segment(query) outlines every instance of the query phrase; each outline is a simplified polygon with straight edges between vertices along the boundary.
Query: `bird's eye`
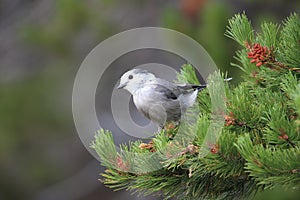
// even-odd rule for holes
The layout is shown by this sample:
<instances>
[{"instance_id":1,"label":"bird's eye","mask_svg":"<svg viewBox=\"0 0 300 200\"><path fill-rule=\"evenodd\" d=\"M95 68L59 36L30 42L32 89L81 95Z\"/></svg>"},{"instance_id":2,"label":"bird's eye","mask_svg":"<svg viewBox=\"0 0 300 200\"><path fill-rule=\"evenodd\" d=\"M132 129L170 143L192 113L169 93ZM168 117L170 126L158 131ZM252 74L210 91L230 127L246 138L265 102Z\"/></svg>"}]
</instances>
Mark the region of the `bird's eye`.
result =
<instances>
[{"instance_id":1,"label":"bird's eye","mask_svg":"<svg viewBox=\"0 0 300 200\"><path fill-rule=\"evenodd\" d=\"M129 79L133 79L133 75L129 75L128 78Z\"/></svg>"}]
</instances>

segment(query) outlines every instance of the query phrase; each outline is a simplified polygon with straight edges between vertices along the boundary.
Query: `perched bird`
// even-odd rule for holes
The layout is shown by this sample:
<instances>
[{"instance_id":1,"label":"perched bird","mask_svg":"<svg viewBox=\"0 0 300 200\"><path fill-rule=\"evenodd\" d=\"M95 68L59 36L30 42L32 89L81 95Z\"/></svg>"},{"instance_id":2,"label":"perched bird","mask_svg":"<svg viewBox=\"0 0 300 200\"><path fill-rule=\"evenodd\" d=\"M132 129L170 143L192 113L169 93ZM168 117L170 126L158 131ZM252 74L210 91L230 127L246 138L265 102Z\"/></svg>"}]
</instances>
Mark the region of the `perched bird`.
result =
<instances>
[{"instance_id":1,"label":"perched bird","mask_svg":"<svg viewBox=\"0 0 300 200\"><path fill-rule=\"evenodd\" d=\"M180 120L181 116L187 109L193 105L197 97L198 91L206 87L206 85L182 84L176 84L163 79L158 78L153 74L143 69L132 69L122 75L118 89L125 89L130 92L133 96L133 101L137 109L144 114L145 118L146 117L155 123L161 128L163 128L166 122L172 121L177 122Z\"/></svg>"}]
</instances>

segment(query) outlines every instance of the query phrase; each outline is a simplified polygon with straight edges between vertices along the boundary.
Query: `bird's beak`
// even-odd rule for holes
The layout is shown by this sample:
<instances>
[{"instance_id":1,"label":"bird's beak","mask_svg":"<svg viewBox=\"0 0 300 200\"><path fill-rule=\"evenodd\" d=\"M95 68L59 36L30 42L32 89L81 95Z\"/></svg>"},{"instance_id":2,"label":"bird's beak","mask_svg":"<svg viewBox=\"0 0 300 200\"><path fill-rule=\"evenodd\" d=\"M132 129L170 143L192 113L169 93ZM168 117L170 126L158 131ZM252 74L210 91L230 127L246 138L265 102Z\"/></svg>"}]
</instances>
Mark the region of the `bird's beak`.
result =
<instances>
[{"instance_id":1,"label":"bird's beak","mask_svg":"<svg viewBox=\"0 0 300 200\"><path fill-rule=\"evenodd\" d=\"M117 88L117 89L121 89L125 87L127 85L127 81L126 83L121 83L123 84L120 83L118 87Z\"/></svg>"}]
</instances>

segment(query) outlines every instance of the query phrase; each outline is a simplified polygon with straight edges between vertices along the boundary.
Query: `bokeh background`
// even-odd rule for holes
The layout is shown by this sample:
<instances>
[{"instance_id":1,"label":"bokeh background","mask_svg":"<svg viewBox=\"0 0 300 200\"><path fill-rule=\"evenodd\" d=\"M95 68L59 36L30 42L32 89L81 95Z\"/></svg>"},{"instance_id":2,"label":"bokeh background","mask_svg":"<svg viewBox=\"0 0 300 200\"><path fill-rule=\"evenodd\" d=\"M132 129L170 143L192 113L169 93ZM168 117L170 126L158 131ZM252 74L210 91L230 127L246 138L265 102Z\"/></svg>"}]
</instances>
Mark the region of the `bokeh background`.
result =
<instances>
[{"instance_id":1,"label":"bokeh background","mask_svg":"<svg viewBox=\"0 0 300 200\"><path fill-rule=\"evenodd\" d=\"M97 160L91 156L82 144L76 132L72 117L71 102L73 82L81 63L87 54L99 43L110 36L125 30L137 27L156 26L170 28L184 33L198 41L205 47L220 68L234 78L238 83L240 71L230 66L230 62L234 62L234 52L238 47L235 43L224 36L227 20L236 13L245 11L255 27L259 28L259 24L264 20L271 20L275 22L280 22L292 12L300 12L300 1L294 0L153 0L52 0L0 0L0 200L26 199L41 200L93 200L104 199L108 200L151 199L156 200L161 198L152 196L146 197L131 195L127 192L115 192L104 187L98 180L103 169ZM298 194L277 188L271 191L259 193L256 199L297 199Z\"/></svg>"}]
</instances>

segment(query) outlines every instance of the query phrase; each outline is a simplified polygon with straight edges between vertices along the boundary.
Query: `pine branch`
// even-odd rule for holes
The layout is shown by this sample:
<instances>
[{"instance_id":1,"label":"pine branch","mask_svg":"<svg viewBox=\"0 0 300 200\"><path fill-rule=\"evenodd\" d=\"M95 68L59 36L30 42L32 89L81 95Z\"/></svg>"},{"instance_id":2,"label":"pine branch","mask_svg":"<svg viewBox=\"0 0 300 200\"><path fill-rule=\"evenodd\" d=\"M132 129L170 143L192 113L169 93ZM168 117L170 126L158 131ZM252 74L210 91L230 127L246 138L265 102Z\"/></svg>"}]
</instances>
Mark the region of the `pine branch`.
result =
<instances>
[{"instance_id":1,"label":"pine branch","mask_svg":"<svg viewBox=\"0 0 300 200\"><path fill-rule=\"evenodd\" d=\"M248 19L244 12L243 14L236 14L233 18L229 20L229 26L227 26L227 29L225 35L230 38L234 40L240 44L240 45L245 46L250 43L250 44L253 43L254 39L254 32L251 23Z\"/></svg>"},{"instance_id":2,"label":"pine branch","mask_svg":"<svg viewBox=\"0 0 300 200\"><path fill-rule=\"evenodd\" d=\"M239 138L236 146L241 154L246 159L247 163L245 168L256 181L258 181L258 185L263 185L267 188L272 188L278 185L280 186L284 185L291 189L300 189L300 164L299 160L300 150L299 148L283 149L279 149L267 147L267 148L261 145L253 145L249 135L245 135L244 137Z\"/></svg>"},{"instance_id":3,"label":"pine branch","mask_svg":"<svg viewBox=\"0 0 300 200\"><path fill-rule=\"evenodd\" d=\"M266 46L272 48L273 48L277 47L278 39L278 34L280 27L278 24L271 23L265 22L261 24L261 33L258 33L257 38L256 38L258 43L263 44L261 45Z\"/></svg>"},{"instance_id":4,"label":"pine branch","mask_svg":"<svg viewBox=\"0 0 300 200\"><path fill-rule=\"evenodd\" d=\"M231 64L240 68L244 73L244 81L234 88L230 88L226 82L223 86L213 75L209 82L211 86L199 93L197 101L201 112L195 119L189 118L193 123L182 123L179 127L169 124L147 144L140 141L132 142L127 145L121 145L119 151L115 148L111 132L102 130L99 131L92 146L101 158L101 164L108 168L102 175L107 186L116 189L126 189L146 195L151 194L161 195L168 199L174 197L180 199L237 199L244 198L254 195L256 191L275 187L277 185L283 185L289 189L300 190L300 81L300 56L300 24L298 15L292 14L282 25L264 22L261 26L261 32L255 32L245 14L238 14L229 20L226 35L242 45L242 49L237 51L236 59L240 64ZM210 128L212 116L226 105L225 113L218 113L224 124L221 136L214 142L205 142L206 134L215 130ZM195 71L191 65L184 65L178 76L178 81L199 84ZM184 135L176 139L180 127L184 127ZM208 147L206 156L203 156L201 151L202 147ZM195 138L190 141L191 133L195 134ZM216 96L215 100L210 98Z\"/></svg>"},{"instance_id":5,"label":"pine branch","mask_svg":"<svg viewBox=\"0 0 300 200\"><path fill-rule=\"evenodd\" d=\"M284 26L281 32L280 41L279 39L278 57L279 61L289 66L294 68L299 69L300 63L300 19L298 14L294 13L290 15L291 16L284 21Z\"/></svg>"},{"instance_id":6,"label":"pine branch","mask_svg":"<svg viewBox=\"0 0 300 200\"><path fill-rule=\"evenodd\" d=\"M192 65L190 64L184 64L181 69L179 74L178 72L177 75L177 79L179 83L187 83L199 85L200 84L195 72L195 71Z\"/></svg>"},{"instance_id":7,"label":"pine branch","mask_svg":"<svg viewBox=\"0 0 300 200\"><path fill-rule=\"evenodd\" d=\"M99 130L98 130L96 135L95 136L95 140L92 142L91 147L92 148L95 150L101 159L101 164L106 167L110 168L114 168L116 167L117 155L116 147L115 147L113 138L111 132L101 129Z\"/></svg>"}]
</instances>

